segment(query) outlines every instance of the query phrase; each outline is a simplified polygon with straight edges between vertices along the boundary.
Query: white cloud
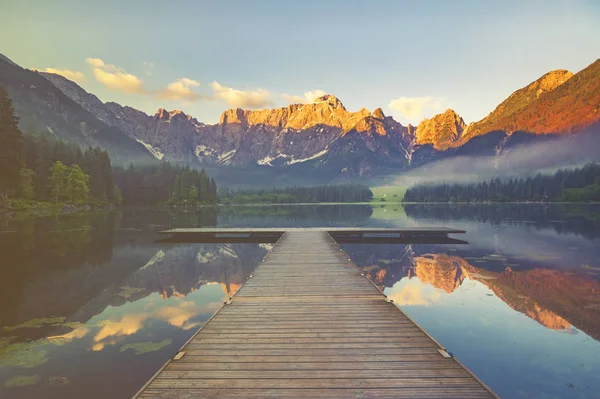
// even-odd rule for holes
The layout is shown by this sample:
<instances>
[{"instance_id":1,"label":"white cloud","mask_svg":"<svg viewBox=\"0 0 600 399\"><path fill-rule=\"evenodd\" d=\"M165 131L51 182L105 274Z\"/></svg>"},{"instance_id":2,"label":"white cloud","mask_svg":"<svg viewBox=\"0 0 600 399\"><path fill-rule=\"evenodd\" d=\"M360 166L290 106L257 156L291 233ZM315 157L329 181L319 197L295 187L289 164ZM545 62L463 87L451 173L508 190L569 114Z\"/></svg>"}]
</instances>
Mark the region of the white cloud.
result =
<instances>
[{"instance_id":1,"label":"white cloud","mask_svg":"<svg viewBox=\"0 0 600 399\"><path fill-rule=\"evenodd\" d=\"M187 86L200 86L200 83L194 80L187 78L183 78L178 81Z\"/></svg>"},{"instance_id":2,"label":"white cloud","mask_svg":"<svg viewBox=\"0 0 600 399\"><path fill-rule=\"evenodd\" d=\"M102 59L89 57L85 61L93 67L101 68L105 65Z\"/></svg>"},{"instance_id":3,"label":"white cloud","mask_svg":"<svg viewBox=\"0 0 600 399\"><path fill-rule=\"evenodd\" d=\"M96 79L110 89L116 91L154 96L163 100L176 100L188 102L196 101L207 97L191 90L191 87L198 87L201 83L189 78L182 78L174 82L169 83L165 88L157 90L150 90L144 87L144 82L138 77L125 71L121 68L114 65L105 63L101 58L86 58L86 61L91 67ZM154 63L145 61L141 64L148 69L146 73L151 76L151 69L154 68Z\"/></svg>"},{"instance_id":4,"label":"white cloud","mask_svg":"<svg viewBox=\"0 0 600 399\"><path fill-rule=\"evenodd\" d=\"M166 88L158 91L157 94L159 98L166 100L179 100L191 102L192 101L196 101L204 97L200 94L191 90L190 87L196 87L200 86L200 83L194 80L187 78L183 78L168 84Z\"/></svg>"},{"instance_id":5,"label":"white cloud","mask_svg":"<svg viewBox=\"0 0 600 399\"><path fill-rule=\"evenodd\" d=\"M135 75L127 73L123 69L111 64L106 64L102 59L96 58L86 58L87 63L91 65L93 73L96 79L107 87L112 90L130 93L144 93L143 81Z\"/></svg>"},{"instance_id":6,"label":"white cloud","mask_svg":"<svg viewBox=\"0 0 600 399\"><path fill-rule=\"evenodd\" d=\"M282 95L283 98L291 103L313 103L318 98L327 94L327 93L321 90L313 90L304 93L304 96L300 96L285 94Z\"/></svg>"},{"instance_id":7,"label":"white cloud","mask_svg":"<svg viewBox=\"0 0 600 399\"><path fill-rule=\"evenodd\" d=\"M153 62L145 61L141 63L143 64L144 70L145 75L150 76L152 76L155 65Z\"/></svg>"},{"instance_id":8,"label":"white cloud","mask_svg":"<svg viewBox=\"0 0 600 399\"><path fill-rule=\"evenodd\" d=\"M44 72L60 75L72 81L77 82L81 82L85 80L85 77L82 72L78 71L74 71L66 69L49 68L45 68Z\"/></svg>"},{"instance_id":9,"label":"white cloud","mask_svg":"<svg viewBox=\"0 0 600 399\"><path fill-rule=\"evenodd\" d=\"M396 113L398 117L402 118L401 122L405 121L416 124L420 123L425 117L430 117L446 109L447 108L446 99L437 97L428 96L424 97L400 97L391 101L387 107Z\"/></svg>"},{"instance_id":10,"label":"white cloud","mask_svg":"<svg viewBox=\"0 0 600 399\"><path fill-rule=\"evenodd\" d=\"M258 89L254 91L244 91L224 86L215 81L210 84L213 90L213 94L216 99L220 99L226 101L229 106L233 108L247 108L254 109L263 108L267 105L272 105L271 93L269 91L262 89Z\"/></svg>"}]
</instances>

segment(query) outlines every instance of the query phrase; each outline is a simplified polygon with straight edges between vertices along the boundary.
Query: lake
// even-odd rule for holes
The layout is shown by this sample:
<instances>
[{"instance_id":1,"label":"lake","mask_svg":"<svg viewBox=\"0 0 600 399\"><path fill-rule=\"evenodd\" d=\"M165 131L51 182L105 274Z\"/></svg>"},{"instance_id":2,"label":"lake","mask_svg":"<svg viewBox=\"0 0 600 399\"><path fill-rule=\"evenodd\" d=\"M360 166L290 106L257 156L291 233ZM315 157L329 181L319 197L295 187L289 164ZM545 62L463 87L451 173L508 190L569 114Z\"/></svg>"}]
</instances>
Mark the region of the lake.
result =
<instances>
[{"instance_id":1,"label":"lake","mask_svg":"<svg viewBox=\"0 0 600 399\"><path fill-rule=\"evenodd\" d=\"M267 227L352 226L387 227L443 226L467 230L467 234L454 237L466 240L468 244L436 245L363 244L341 245L351 258L387 296L503 398L600 398L600 205L437 205L389 204L380 205L306 205L227 207L196 211L127 209L116 212L37 218L0 218L0 398L131 397L244 282L273 244L156 244L157 231L173 227Z\"/></svg>"}]
</instances>

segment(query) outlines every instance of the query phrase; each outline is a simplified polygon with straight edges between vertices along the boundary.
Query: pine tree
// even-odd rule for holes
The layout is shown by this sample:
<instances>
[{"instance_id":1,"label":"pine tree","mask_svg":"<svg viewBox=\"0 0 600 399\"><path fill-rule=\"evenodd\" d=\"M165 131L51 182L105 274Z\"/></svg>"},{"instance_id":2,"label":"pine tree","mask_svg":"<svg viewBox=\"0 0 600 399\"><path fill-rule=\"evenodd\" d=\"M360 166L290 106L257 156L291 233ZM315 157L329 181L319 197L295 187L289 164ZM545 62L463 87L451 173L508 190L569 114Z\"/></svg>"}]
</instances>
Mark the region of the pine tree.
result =
<instances>
[{"instance_id":1,"label":"pine tree","mask_svg":"<svg viewBox=\"0 0 600 399\"><path fill-rule=\"evenodd\" d=\"M190 201L194 201L194 202L198 200L198 196L199 192L198 188L194 185L193 185L189 188L188 193L188 198Z\"/></svg>"},{"instance_id":2,"label":"pine tree","mask_svg":"<svg viewBox=\"0 0 600 399\"><path fill-rule=\"evenodd\" d=\"M55 203L58 203L59 199L63 197L65 194L67 179L67 177L69 170L61 161L57 161L51 166L50 171L49 181L50 191L53 199Z\"/></svg>"},{"instance_id":3,"label":"pine tree","mask_svg":"<svg viewBox=\"0 0 600 399\"><path fill-rule=\"evenodd\" d=\"M0 87L0 198L7 198L9 191L17 188L19 184L22 161L22 135L18 127L18 118L15 116L11 101L2 87Z\"/></svg>"},{"instance_id":4,"label":"pine tree","mask_svg":"<svg viewBox=\"0 0 600 399\"><path fill-rule=\"evenodd\" d=\"M80 202L88 200L89 190L88 184L89 182L90 176L84 173L82 169L77 164L73 164L69 169L67 177L66 190L66 194L68 195L71 202Z\"/></svg>"},{"instance_id":5,"label":"pine tree","mask_svg":"<svg viewBox=\"0 0 600 399\"><path fill-rule=\"evenodd\" d=\"M113 189L113 198L112 200L115 205L121 205L123 201L123 200L120 188L118 186L114 186Z\"/></svg>"},{"instance_id":6,"label":"pine tree","mask_svg":"<svg viewBox=\"0 0 600 399\"><path fill-rule=\"evenodd\" d=\"M20 173L20 179L18 189L18 197L29 200L34 199L35 195L35 188L34 183L35 173L33 170L26 168L21 168Z\"/></svg>"}]
</instances>

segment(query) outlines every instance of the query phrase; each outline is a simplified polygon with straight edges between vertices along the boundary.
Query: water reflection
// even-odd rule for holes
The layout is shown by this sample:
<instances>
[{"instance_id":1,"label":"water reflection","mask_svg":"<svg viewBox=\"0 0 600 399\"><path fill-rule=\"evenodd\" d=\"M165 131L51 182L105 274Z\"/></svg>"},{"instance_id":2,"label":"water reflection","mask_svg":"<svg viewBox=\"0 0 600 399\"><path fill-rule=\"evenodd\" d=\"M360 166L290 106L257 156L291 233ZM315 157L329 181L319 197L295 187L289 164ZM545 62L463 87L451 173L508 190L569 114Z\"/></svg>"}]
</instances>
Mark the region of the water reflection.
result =
<instances>
[{"instance_id":1,"label":"water reflection","mask_svg":"<svg viewBox=\"0 0 600 399\"><path fill-rule=\"evenodd\" d=\"M384 205L237 207L194 210L139 210L34 219L0 218L0 397L129 397L237 290L267 252L272 244L156 244L156 231L172 227L231 226L367 226L376 227L445 226L467 230L466 245L343 244L343 249L388 296L504 398L592 398L600 388L600 321L600 206L478 205L436 206L390 204Z\"/></svg>"},{"instance_id":2,"label":"water reflection","mask_svg":"<svg viewBox=\"0 0 600 399\"><path fill-rule=\"evenodd\" d=\"M503 398L547 398L592 398L600 388L600 382L596 377L600 370L600 282L597 273L589 273L597 268L597 262L587 268L551 268L538 261L539 267L532 266L533 259L524 266L514 264L512 258L496 254L466 257L456 255L459 246L446 253L438 246L409 245L405 246L352 245L343 247L372 281L402 309L458 357Z\"/></svg>"},{"instance_id":3,"label":"water reflection","mask_svg":"<svg viewBox=\"0 0 600 399\"><path fill-rule=\"evenodd\" d=\"M161 214L140 220L136 216L117 214L96 214L77 217L13 220L0 236L0 250L3 256L0 284L0 292L4 299L0 304L0 397L107 397L107 392L114 397L129 397L163 363L237 290L271 247L267 244L220 244L156 245L153 231L171 222L164 220L160 223Z\"/></svg>"}]
</instances>

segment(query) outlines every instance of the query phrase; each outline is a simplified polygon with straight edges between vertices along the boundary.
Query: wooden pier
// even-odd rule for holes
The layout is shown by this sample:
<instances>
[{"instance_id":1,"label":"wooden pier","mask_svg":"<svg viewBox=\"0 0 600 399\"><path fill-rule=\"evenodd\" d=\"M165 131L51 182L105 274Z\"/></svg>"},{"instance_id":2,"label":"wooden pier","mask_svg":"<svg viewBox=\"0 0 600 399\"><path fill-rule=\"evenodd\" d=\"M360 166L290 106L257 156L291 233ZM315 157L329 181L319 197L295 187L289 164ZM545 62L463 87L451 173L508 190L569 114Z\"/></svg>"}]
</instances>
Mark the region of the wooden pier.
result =
<instances>
[{"instance_id":1,"label":"wooden pier","mask_svg":"<svg viewBox=\"0 0 600 399\"><path fill-rule=\"evenodd\" d=\"M282 234L273 249L239 290L152 378L134 397L139 398L328 398L497 398L495 394L383 295L338 246L327 230L306 230L296 229Z\"/></svg>"}]
</instances>

